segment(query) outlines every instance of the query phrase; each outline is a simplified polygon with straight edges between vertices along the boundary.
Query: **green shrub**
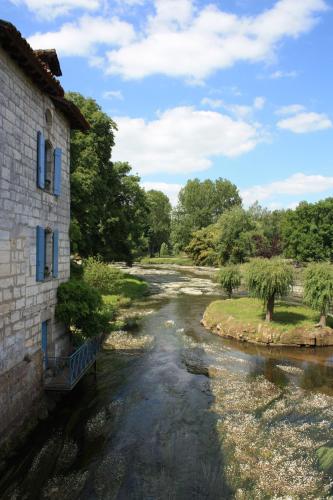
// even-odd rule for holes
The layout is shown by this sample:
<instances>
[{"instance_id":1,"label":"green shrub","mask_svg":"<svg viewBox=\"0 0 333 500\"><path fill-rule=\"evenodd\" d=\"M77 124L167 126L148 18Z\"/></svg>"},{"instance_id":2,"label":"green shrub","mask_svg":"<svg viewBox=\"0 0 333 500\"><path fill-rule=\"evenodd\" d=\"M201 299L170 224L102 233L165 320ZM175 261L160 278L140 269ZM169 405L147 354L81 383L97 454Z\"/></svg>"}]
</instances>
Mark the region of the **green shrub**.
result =
<instances>
[{"instance_id":1,"label":"green shrub","mask_svg":"<svg viewBox=\"0 0 333 500\"><path fill-rule=\"evenodd\" d=\"M115 285L117 281L121 278L123 274L120 270L105 263L93 257L89 257L84 263L84 281L90 285L98 290L102 294L106 295L115 293Z\"/></svg>"},{"instance_id":2,"label":"green shrub","mask_svg":"<svg viewBox=\"0 0 333 500\"><path fill-rule=\"evenodd\" d=\"M85 337L93 337L103 332L103 317L100 316L103 309L103 304L102 297L99 291L82 281L76 280L71 280L60 285L57 292L58 302L56 308L56 315L57 319L65 323L66 327L75 334Z\"/></svg>"},{"instance_id":3,"label":"green shrub","mask_svg":"<svg viewBox=\"0 0 333 500\"><path fill-rule=\"evenodd\" d=\"M160 249L160 256L163 257L168 256L169 254L169 252L167 244L164 242L163 242Z\"/></svg>"},{"instance_id":4,"label":"green shrub","mask_svg":"<svg viewBox=\"0 0 333 500\"><path fill-rule=\"evenodd\" d=\"M240 268L235 265L231 265L221 268L218 275L218 280L222 288L227 294L230 299L234 289L239 287L241 283L241 277Z\"/></svg>"}]
</instances>

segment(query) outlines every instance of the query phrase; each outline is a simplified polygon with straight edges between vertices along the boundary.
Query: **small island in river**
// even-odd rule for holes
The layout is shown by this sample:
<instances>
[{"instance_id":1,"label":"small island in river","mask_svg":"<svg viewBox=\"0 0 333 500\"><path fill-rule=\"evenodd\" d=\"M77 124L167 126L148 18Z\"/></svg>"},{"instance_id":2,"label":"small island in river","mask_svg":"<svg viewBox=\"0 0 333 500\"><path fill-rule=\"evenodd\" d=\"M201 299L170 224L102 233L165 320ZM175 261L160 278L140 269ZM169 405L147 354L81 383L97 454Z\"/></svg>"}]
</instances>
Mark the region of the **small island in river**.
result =
<instances>
[{"instance_id":1,"label":"small island in river","mask_svg":"<svg viewBox=\"0 0 333 500\"><path fill-rule=\"evenodd\" d=\"M316 327L316 315L312 309L302 305L291 305L281 301L275 305L274 321L269 323L265 322L262 302L257 299L243 297L213 301L206 309L201 323L209 330L218 335L224 337L252 343L281 346L333 346L333 321L329 319L326 327Z\"/></svg>"}]
</instances>

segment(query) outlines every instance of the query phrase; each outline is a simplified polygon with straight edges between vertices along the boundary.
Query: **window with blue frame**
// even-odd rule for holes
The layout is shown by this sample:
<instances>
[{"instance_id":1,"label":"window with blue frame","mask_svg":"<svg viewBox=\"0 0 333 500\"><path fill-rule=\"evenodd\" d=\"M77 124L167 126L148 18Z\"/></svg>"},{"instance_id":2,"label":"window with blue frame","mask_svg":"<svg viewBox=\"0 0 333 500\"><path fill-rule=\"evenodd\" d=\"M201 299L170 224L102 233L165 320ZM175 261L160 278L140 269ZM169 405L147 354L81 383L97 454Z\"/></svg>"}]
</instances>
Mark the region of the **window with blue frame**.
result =
<instances>
[{"instance_id":1,"label":"window with blue frame","mask_svg":"<svg viewBox=\"0 0 333 500\"><path fill-rule=\"evenodd\" d=\"M62 151L59 147L54 149L50 141L46 140L42 132L40 130L37 134L37 186L41 189L48 191L56 196L60 196L61 192L61 181L62 159Z\"/></svg>"},{"instance_id":2,"label":"window with blue frame","mask_svg":"<svg viewBox=\"0 0 333 500\"><path fill-rule=\"evenodd\" d=\"M41 226L37 226L36 231L36 281L44 281L51 278L57 278L58 276L59 244L59 234L58 230L52 230L49 228L44 228Z\"/></svg>"}]
</instances>

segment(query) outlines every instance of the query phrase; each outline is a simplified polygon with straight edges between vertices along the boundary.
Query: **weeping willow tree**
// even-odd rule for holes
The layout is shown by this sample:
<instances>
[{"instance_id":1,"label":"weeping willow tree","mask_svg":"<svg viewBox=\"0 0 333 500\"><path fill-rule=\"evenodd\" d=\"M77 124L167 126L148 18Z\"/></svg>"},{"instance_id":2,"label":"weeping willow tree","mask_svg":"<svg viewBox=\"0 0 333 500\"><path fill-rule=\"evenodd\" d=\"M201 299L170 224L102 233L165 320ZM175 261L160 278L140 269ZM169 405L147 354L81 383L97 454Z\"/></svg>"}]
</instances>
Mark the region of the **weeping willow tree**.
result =
<instances>
[{"instance_id":1,"label":"weeping willow tree","mask_svg":"<svg viewBox=\"0 0 333 500\"><path fill-rule=\"evenodd\" d=\"M241 285L241 275L239 266L234 265L230 265L222 268L219 272L218 277L218 281L223 289L230 299L232 296L233 290L237 288Z\"/></svg>"},{"instance_id":2,"label":"weeping willow tree","mask_svg":"<svg viewBox=\"0 0 333 500\"><path fill-rule=\"evenodd\" d=\"M333 303L333 266L328 263L314 263L309 266L305 272L304 289L304 300L312 309L317 310L320 314L320 320L318 326L325 327L327 322L327 315L331 306Z\"/></svg>"},{"instance_id":3,"label":"weeping willow tree","mask_svg":"<svg viewBox=\"0 0 333 500\"><path fill-rule=\"evenodd\" d=\"M284 296L288 294L293 283L293 271L290 265L280 258L274 258L272 259L253 259L248 265L246 280L250 295L263 300L266 311L266 321L269 322L273 320L274 308L276 298Z\"/></svg>"}]
</instances>

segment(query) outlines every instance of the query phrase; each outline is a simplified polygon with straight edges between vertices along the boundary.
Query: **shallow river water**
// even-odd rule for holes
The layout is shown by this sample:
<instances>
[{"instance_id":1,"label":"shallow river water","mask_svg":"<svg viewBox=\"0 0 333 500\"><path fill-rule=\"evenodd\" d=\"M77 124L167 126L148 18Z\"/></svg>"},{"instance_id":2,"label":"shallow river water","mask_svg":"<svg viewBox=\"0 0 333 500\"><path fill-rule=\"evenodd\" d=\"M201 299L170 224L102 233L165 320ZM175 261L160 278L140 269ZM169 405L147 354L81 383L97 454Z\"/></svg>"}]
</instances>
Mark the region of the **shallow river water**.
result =
<instances>
[{"instance_id":1,"label":"shallow river water","mask_svg":"<svg viewBox=\"0 0 333 500\"><path fill-rule=\"evenodd\" d=\"M219 338L206 331L199 323L206 307L220 292L207 276L174 271L135 268L132 273L146 275L154 295L139 306L143 314L138 331L132 332L126 342L121 341L121 334L115 334L108 345L112 348L99 356L97 381L92 374L87 375L70 394L63 398L51 416L40 424L0 478L0 499L120 499L129 500L256 499L310 499L331 498L331 481L333 448L333 350L261 348Z\"/></svg>"}]
</instances>

